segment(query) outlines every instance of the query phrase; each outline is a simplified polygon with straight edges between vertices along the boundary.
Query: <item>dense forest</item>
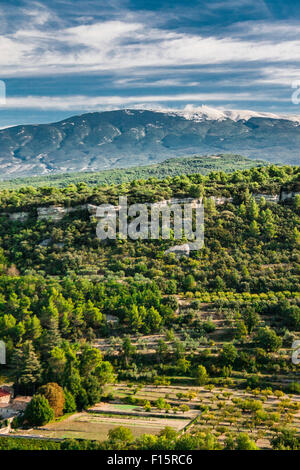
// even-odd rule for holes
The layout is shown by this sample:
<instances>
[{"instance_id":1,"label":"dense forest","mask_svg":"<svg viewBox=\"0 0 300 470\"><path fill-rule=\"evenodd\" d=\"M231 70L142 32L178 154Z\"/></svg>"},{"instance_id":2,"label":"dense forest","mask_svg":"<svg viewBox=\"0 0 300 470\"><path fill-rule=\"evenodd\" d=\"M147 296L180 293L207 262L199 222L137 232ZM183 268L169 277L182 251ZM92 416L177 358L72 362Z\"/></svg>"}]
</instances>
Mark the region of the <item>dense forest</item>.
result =
<instances>
[{"instance_id":1,"label":"dense forest","mask_svg":"<svg viewBox=\"0 0 300 470\"><path fill-rule=\"evenodd\" d=\"M299 192L300 176L299 167L280 167L272 165L229 173L217 172L169 177L163 180L153 178L115 185L91 187L84 182L63 187L24 187L17 190L2 190L0 194L2 212L0 234L0 337L7 345L8 364L4 371L12 376L16 393L35 396L32 407L44 406L45 387L55 383L64 394L63 414L85 409L101 400L110 398L104 392L105 384L126 380L133 383L168 383L213 384L252 389L267 387L288 393L300 393L295 367L289 356L292 340L299 338L300 326L299 262L300 256L300 195L274 203L268 201L268 195ZM57 221L37 219L37 209L44 206L59 205L75 207L85 204L117 203L119 195L127 195L130 202L150 202L173 198L204 198L205 214L205 247L182 257L164 253L171 246L179 243L175 240L98 240L96 236L96 219L81 207ZM224 448L210 431L203 437L201 433L180 437L162 435L152 442L153 448ZM296 446L293 435L280 428L283 433L272 437L272 448ZM157 342L145 355L142 337L160 336ZM30 214L26 221L11 221L7 214L25 210ZM126 448L151 448L151 444L131 439L125 441ZM240 448L238 438L227 437L226 448ZM113 436L102 448L112 448ZM33 410L29 410L24 420L30 422ZM275 375L282 374L287 380L281 382ZM213 197L225 198L219 205ZM104 341L105 347L99 347L99 341ZM218 330L219 321L225 328ZM64 444L72 448L72 441Z\"/></svg>"},{"instance_id":2,"label":"dense forest","mask_svg":"<svg viewBox=\"0 0 300 470\"><path fill-rule=\"evenodd\" d=\"M219 171L232 172L238 170L244 170L249 168L266 166L268 163L262 160L252 159L238 155L232 154L221 154L213 156L200 156L172 158L156 164L120 169L105 170L100 172L73 172L61 174L53 174L46 176L26 177L0 181L0 189L14 189L26 186L40 187L44 186L59 187L64 187L70 184L76 184L84 182L90 186L117 184L138 179L155 178L161 179L180 175L198 173L206 175L213 171Z\"/></svg>"}]
</instances>

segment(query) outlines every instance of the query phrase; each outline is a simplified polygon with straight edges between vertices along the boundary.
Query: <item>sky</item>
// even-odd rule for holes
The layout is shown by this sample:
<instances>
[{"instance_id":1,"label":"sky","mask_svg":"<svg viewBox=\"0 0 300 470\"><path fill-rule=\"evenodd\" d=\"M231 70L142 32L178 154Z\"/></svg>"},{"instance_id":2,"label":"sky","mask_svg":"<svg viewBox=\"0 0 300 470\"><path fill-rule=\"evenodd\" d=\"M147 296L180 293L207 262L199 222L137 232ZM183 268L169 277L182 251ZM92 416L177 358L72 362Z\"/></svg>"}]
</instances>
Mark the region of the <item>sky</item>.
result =
<instances>
[{"instance_id":1,"label":"sky","mask_svg":"<svg viewBox=\"0 0 300 470\"><path fill-rule=\"evenodd\" d=\"M144 108L157 109L208 106L224 109L246 109L276 113L300 114L300 100L291 100L300 85L300 3L296 0L143 0L46 0L42 1L0 0L0 123L0 127L29 123L43 123L57 121L76 114L123 108ZM1 97L6 87L6 103Z\"/></svg>"}]
</instances>

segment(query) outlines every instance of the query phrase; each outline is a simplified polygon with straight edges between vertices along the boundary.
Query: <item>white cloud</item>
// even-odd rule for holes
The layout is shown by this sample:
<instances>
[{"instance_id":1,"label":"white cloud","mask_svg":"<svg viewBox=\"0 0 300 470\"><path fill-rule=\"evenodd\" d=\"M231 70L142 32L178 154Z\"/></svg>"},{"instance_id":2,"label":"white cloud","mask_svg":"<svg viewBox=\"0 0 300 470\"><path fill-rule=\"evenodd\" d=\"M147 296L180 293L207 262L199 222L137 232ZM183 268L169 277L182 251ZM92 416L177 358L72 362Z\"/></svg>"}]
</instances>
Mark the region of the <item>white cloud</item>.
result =
<instances>
[{"instance_id":1,"label":"white cloud","mask_svg":"<svg viewBox=\"0 0 300 470\"><path fill-rule=\"evenodd\" d=\"M300 80L300 68L292 67L279 68L272 66L266 67L261 71L262 77L256 80L256 83L272 85L278 85L287 87L291 87L294 81Z\"/></svg>"},{"instance_id":2,"label":"white cloud","mask_svg":"<svg viewBox=\"0 0 300 470\"><path fill-rule=\"evenodd\" d=\"M274 97L263 94L253 93L214 93L187 93L172 95L156 95L132 96L125 97L121 96L86 96L82 95L70 96L56 96L52 97L46 96L7 97L5 108L12 108L52 110L77 110L81 109L87 111L91 110L104 109L119 107L130 105L141 107L150 105L155 103L176 102L206 102L210 101L214 102L233 101L273 101ZM283 98L281 101L285 101Z\"/></svg>"},{"instance_id":3,"label":"white cloud","mask_svg":"<svg viewBox=\"0 0 300 470\"><path fill-rule=\"evenodd\" d=\"M54 17L58 27L54 29L46 26L52 13L48 10L36 8L26 12L25 22L16 32L0 36L0 47L1 51L0 62L1 78L12 76L43 75L66 73L113 71L131 69L182 66L229 64L256 62L298 62L300 57L300 40L295 32L300 30L295 24L294 36L288 35L286 39L282 33L277 40L276 35L279 29L283 34L287 26L268 23L260 25L261 33L258 40L249 37L219 36L204 37L196 34L182 33L155 28L146 21L142 23L140 15L137 19L127 17L123 20L97 22L70 27L64 27L62 22ZM251 33L258 33L256 26L252 25Z\"/></svg>"}]
</instances>

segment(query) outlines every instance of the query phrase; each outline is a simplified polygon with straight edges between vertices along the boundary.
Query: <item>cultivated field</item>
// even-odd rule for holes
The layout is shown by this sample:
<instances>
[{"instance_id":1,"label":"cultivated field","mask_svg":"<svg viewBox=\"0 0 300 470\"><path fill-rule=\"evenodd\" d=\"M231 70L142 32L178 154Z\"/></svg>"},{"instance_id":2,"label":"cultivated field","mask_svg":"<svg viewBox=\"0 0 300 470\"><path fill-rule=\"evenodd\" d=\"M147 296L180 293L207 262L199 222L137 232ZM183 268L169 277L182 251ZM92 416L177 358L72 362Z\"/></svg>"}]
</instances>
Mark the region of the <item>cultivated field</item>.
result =
<instances>
[{"instance_id":1,"label":"cultivated field","mask_svg":"<svg viewBox=\"0 0 300 470\"><path fill-rule=\"evenodd\" d=\"M118 415L82 412L73 415L62 421L54 422L43 427L28 431L24 431L24 435L29 435L31 436L64 439L65 438L72 438L96 440L101 441L107 439L109 431L116 427L123 426L130 429L135 437L139 437L143 434L157 434L168 425L177 431L181 430L190 422L189 418L178 419L154 417L145 417L130 415Z\"/></svg>"}]
</instances>

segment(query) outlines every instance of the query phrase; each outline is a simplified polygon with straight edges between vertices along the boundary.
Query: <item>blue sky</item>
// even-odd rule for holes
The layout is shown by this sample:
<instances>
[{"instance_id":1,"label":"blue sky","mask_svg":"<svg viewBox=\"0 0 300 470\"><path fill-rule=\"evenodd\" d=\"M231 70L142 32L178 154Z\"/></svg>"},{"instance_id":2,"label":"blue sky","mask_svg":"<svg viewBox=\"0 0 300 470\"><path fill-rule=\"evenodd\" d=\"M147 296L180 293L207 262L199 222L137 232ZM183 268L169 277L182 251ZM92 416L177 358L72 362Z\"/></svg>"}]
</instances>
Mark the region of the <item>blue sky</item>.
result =
<instances>
[{"instance_id":1,"label":"blue sky","mask_svg":"<svg viewBox=\"0 0 300 470\"><path fill-rule=\"evenodd\" d=\"M5 82L7 91L6 105L0 103L0 127L25 123L35 123L55 121L79 113L126 107L169 108L183 108L187 105L251 110L300 114L300 106L291 102L292 84L298 81L300 86L300 2L289 0L198 0L193 1L167 0L142 1L138 0L56 0L46 1L0 0L0 79Z\"/></svg>"}]
</instances>

